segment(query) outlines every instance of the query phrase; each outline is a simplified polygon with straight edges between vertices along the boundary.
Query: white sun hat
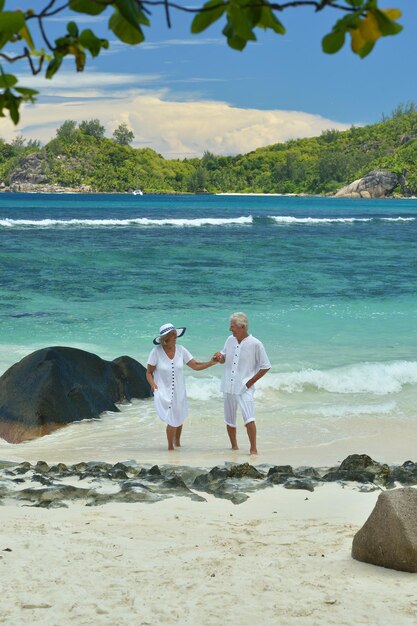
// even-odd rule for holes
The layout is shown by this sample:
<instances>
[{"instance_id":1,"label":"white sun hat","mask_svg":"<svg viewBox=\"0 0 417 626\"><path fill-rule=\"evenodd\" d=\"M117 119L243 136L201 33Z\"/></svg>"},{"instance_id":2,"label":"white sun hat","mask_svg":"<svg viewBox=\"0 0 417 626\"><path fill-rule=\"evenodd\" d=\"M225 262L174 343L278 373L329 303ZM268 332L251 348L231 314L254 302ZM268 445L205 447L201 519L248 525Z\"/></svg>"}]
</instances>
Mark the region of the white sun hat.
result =
<instances>
[{"instance_id":1,"label":"white sun hat","mask_svg":"<svg viewBox=\"0 0 417 626\"><path fill-rule=\"evenodd\" d=\"M159 335L152 340L155 345L159 345L161 337L162 337L167 334L174 330L176 330L177 334L177 337L180 337L184 335L186 328L184 327L175 327L172 323L169 323L162 325L159 330Z\"/></svg>"}]
</instances>

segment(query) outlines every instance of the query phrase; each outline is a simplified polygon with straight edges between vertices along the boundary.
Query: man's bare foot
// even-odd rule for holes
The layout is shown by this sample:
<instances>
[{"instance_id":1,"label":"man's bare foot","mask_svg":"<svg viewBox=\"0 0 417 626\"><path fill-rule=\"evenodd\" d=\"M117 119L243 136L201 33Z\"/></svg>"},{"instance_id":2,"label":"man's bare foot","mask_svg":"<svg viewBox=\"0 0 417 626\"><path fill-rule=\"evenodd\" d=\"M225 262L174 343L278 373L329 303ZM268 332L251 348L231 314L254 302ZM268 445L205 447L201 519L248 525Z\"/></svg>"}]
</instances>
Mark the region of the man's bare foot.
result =
<instances>
[{"instance_id":1,"label":"man's bare foot","mask_svg":"<svg viewBox=\"0 0 417 626\"><path fill-rule=\"evenodd\" d=\"M258 453L257 449L255 448L256 449L251 449L250 451L250 455L257 455Z\"/></svg>"},{"instance_id":2,"label":"man's bare foot","mask_svg":"<svg viewBox=\"0 0 417 626\"><path fill-rule=\"evenodd\" d=\"M168 451L175 451L175 447L173 446L168 446Z\"/></svg>"},{"instance_id":3,"label":"man's bare foot","mask_svg":"<svg viewBox=\"0 0 417 626\"><path fill-rule=\"evenodd\" d=\"M179 442L175 442L174 445L176 448L181 447L181 443Z\"/></svg>"},{"instance_id":4,"label":"man's bare foot","mask_svg":"<svg viewBox=\"0 0 417 626\"><path fill-rule=\"evenodd\" d=\"M239 448L236 444L236 446L232 446L231 449L232 450L237 451L235 450L239 450Z\"/></svg>"}]
</instances>

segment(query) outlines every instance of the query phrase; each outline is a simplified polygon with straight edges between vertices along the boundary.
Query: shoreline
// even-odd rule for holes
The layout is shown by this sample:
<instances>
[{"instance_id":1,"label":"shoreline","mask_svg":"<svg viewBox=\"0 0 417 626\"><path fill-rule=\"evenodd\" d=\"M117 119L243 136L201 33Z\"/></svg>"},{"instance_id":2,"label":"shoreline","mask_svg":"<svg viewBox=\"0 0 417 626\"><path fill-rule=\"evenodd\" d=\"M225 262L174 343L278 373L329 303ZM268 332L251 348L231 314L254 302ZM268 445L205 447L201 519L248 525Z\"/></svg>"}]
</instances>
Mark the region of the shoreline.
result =
<instances>
[{"instance_id":1,"label":"shoreline","mask_svg":"<svg viewBox=\"0 0 417 626\"><path fill-rule=\"evenodd\" d=\"M370 200L416 200L417 196L407 196L398 194L381 197L374 197L368 196L358 197L355 195L336 195L337 193L314 194L302 193L282 193L242 192L204 192L196 193L181 191L152 191L148 192L144 191L139 197L150 196L213 196L246 197L280 197L289 198L293 197L304 198L324 198ZM75 188L59 188L53 189L15 190L8 188L0 188L0 194L55 195L93 195L136 196L132 191L119 192L115 191L102 192Z\"/></svg>"}]
</instances>

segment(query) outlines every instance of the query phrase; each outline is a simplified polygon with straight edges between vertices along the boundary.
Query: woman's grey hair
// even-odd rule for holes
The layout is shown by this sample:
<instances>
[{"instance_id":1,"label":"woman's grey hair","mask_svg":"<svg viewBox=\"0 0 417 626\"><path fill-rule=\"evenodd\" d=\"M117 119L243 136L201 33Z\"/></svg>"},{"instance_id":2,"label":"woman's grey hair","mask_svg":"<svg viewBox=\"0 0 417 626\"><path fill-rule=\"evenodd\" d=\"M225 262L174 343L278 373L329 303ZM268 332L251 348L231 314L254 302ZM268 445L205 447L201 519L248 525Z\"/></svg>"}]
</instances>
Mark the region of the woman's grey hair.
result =
<instances>
[{"instance_id":1,"label":"woman's grey hair","mask_svg":"<svg viewBox=\"0 0 417 626\"><path fill-rule=\"evenodd\" d=\"M166 345L168 338L172 331L170 331L170 332L160 337L160 345L164 347ZM175 329L175 333L177 334L177 332Z\"/></svg>"},{"instance_id":2,"label":"woman's grey hair","mask_svg":"<svg viewBox=\"0 0 417 626\"><path fill-rule=\"evenodd\" d=\"M234 321L237 325L243 328L247 329L249 324L247 316L242 312L234 312L230 317L230 322Z\"/></svg>"}]
</instances>

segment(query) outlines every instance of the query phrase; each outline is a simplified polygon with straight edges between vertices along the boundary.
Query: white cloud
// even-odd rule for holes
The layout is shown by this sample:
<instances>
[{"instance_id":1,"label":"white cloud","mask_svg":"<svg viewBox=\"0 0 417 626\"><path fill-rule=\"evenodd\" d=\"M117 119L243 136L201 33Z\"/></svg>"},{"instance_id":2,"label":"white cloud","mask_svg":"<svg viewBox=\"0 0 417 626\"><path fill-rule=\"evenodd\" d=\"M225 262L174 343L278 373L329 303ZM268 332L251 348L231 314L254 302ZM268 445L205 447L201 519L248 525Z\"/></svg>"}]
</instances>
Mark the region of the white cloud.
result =
<instances>
[{"instance_id":1,"label":"white cloud","mask_svg":"<svg viewBox=\"0 0 417 626\"><path fill-rule=\"evenodd\" d=\"M151 50L175 46L189 46L212 45L225 45L225 41L219 38L201 38L189 39L174 39L158 41L146 41L141 44L141 50Z\"/></svg>"},{"instance_id":2,"label":"white cloud","mask_svg":"<svg viewBox=\"0 0 417 626\"><path fill-rule=\"evenodd\" d=\"M42 96L53 97L54 101L23 107L20 126L16 129L5 117L0 122L0 136L10 141L17 133L32 139L40 139L44 144L55 136L56 129L67 119L78 121L97 117L105 127L108 137L121 122L126 123L135 133L135 147L150 147L168 158L181 158L202 155L206 149L216 154L242 154L260 147L297 138L320 135L323 130L330 129L345 130L348 125L300 111L262 110L235 107L225 102L201 100L197 96L191 101L189 94L180 100L165 88L150 88L161 78L157 75L103 74L91 72L83 75L62 74L40 86ZM22 78L22 85L28 85L29 81ZM138 89L141 84L149 86Z\"/></svg>"}]
</instances>

